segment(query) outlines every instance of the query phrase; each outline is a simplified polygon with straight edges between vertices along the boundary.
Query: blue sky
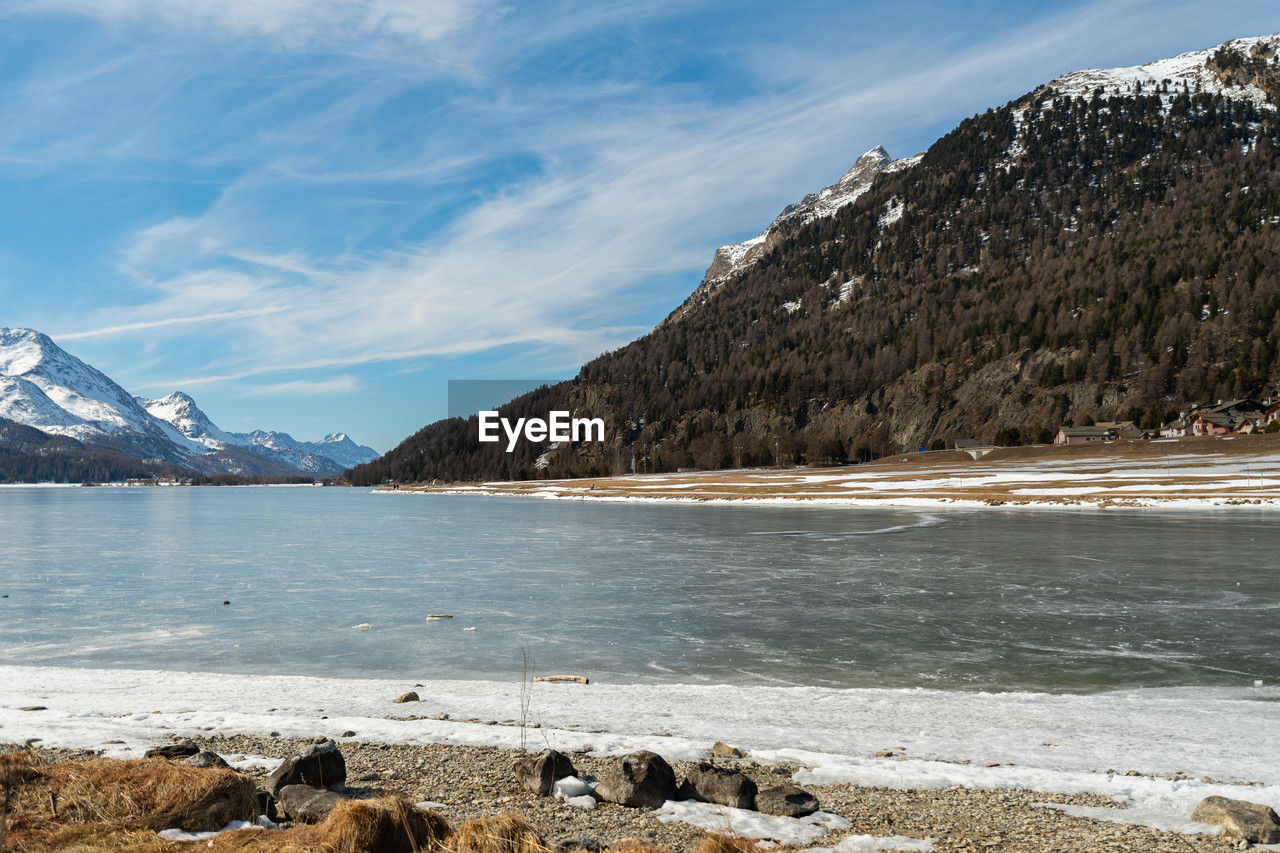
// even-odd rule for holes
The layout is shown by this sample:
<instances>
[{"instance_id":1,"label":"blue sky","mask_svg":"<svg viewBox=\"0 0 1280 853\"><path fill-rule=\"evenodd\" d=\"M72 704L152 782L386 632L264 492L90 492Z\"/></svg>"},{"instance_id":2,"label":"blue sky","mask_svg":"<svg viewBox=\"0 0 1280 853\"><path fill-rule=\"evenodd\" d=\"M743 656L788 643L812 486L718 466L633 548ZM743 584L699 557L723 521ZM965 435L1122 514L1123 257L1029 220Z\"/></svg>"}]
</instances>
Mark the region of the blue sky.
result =
<instances>
[{"instance_id":1,"label":"blue sky","mask_svg":"<svg viewBox=\"0 0 1280 853\"><path fill-rule=\"evenodd\" d=\"M916 153L960 120L1076 68L1132 64L1280 28L1273 2L1206 3L862 2L505 2L498 0L3 0L0 14L0 325L35 327L141 396L185 390L225 429L276 428L308 440L339 429L383 452L425 423L445 415L447 379L569 376L583 361L645 333L693 289L717 246L754 235L786 204L837 179L859 154L880 143L897 157Z\"/></svg>"}]
</instances>

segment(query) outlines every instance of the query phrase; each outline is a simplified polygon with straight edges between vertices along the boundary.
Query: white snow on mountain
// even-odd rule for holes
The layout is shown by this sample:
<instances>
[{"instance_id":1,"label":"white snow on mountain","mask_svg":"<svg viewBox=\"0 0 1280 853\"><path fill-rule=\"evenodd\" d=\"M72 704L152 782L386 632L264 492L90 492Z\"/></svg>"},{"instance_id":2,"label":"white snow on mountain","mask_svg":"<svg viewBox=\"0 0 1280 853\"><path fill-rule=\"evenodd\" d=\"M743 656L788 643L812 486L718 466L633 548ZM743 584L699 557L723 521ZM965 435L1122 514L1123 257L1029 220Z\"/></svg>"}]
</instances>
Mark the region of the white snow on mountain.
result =
<instances>
[{"instance_id":1,"label":"white snow on mountain","mask_svg":"<svg viewBox=\"0 0 1280 853\"><path fill-rule=\"evenodd\" d=\"M0 416L54 434L90 441L118 435L140 440L147 451L169 450L168 456L188 454L201 448L170 425L151 416L134 397L99 371L63 350L44 334L28 329L0 328Z\"/></svg>"},{"instance_id":2,"label":"white snow on mountain","mask_svg":"<svg viewBox=\"0 0 1280 853\"><path fill-rule=\"evenodd\" d=\"M155 400L144 401L145 408L153 416L171 424L185 437L211 449L219 449L231 445L243 444L244 442L218 428L198 406L191 397L180 391L176 391L166 396Z\"/></svg>"},{"instance_id":3,"label":"white snow on mountain","mask_svg":"<svg viewBox=\"0 0 1280 853\"><path fill-rule=\"evenodd\" d=\"M1140 85L1145 92L1152 92L1166 80L1170 82L1169 92L1164 95L1166 107L1185 85L1191 92L1221 93L1224 97L1249 101L1268 110L1276 108L1263 91L1253 84L1235 85L1224 81L1205 64L1222 47L1272 58L1280 54L1280 34L1235 39L1209 49L1190 52L1136 66L1075 71L1056 78L1046 87L1055 95L1090 97L1100 87L1105 95L1134 94ZM880 175L911 168L921 161L922 155L895 160L879 145L858 158L853 167L834 184L785 208L764 232L748 240L719 248L695 293L663 322L678 321L693 306L704 302L721 287L760 260L794 229L820 218L829 217L867 192ZM896 200L879 214L879 227L886 228L899 220L907 208L903 201ZM1006 169L1022 152L1020 140L1015 140L1005 164ZM1021 127L1027 108L1021 107L1014 112L1014 121ZM1046 96L1040 108L1051 106L1053 101Z\"/></svg>"},{"instance_id":4,"label":"white snow on mountain","mask_svg":"<svg viewBox=\"0 0 1280 853\"><path fill-rule=\"evenodd\" d=\"M1280 34L1235 39L1209 49L1194 51L1136 66L1075 71L1053 80L1049 85L1060 94L1073 96L1088 97L1100 86L1106 95L1133 93L1138 83L1148 90L1168 79L1180 90L1185 83L1194 92L1198 86L1204 92L1219 93L1229 98L1247 100L1264 107L1274 108L1263 91L1253 85L1235 86L1224 84L1215 73L1206 67L1206 62L1221 47L1233 48L1247 55L1257 43L1274 44L1280 42Z\"/></svg>"},{"instance_id":5,"label":"white snow on mountain","mask_svg":"<svg viewBox=\"0 0 1280 853\"><path fill-rule=\"evenodd\" d=\"M837 182L786 207L762 233L741 243L723 246L718 249L700 285L690 297L668 320L678 320L690 306L704 301L724 284L754 264L781 241L785 233L819 219L832 216L842 208L853 202L870 189L879 175L896 172L917 165L922 155L894 160L882 146L877 146L858 158L852 167Z\"/></svg>"},{"instance_id":6,"label":"white snow on mountain","mask_svg":"<svg viewBox=\"0 0 1280 853\"><path fill-rule=\"evenodd\" d=\"M331 433L319 442L299 442L284 433L257 431L248 434L230 433L218 427L187 394L177 391L153 401L134 397L101 372L62 349L47 336L31 329L0 328L0 418L89 443L110 442L117 450L135 453L143 458L160 458L209 472L252 473L256 470L277 474L282 466L306 473L329 476L378 457L376 450L355 443L343 433Z\"/></svg>"},{"instance_id":7,"label":"white snow on mountain","mask_svg":"<svg viewBox=\"0 0 1280 853\"><path fill-rule=\"evenodd\" d=\"M256 430L249 433L230 433L238 443L246 446L260 455L309 473L328 475L340 473L348 468L377 458L379 454L371 448L356 444L344 433L331 433L319 442L307 442L295 440L289 433L265 430Z\"/></svg>"},{"instance_id":8,"label":"white snow on mountain","mask_svg":"<svg viewBox=\"0 0 1280 853\"><path fill-rule=\"evenodd\" d=\"M378 458L379 454L370 447L358 444L344 433L331 433L318 442L308 443L316 452L343 465L344 469L368 462Z\"/></svg>"},{"instance_id":9,"label":"white snow on mountain","mask_svg":"<svg viewBox=\"0 0 1280 853\"><path fill-rule=\"evenodd\" d=\"M703 282L703 286L721 283L736 275L762 257L772 245L771 236L780 235L782 228L793 229L821 218L833 216L838 210L854 201L871 188L875 180L881 173L898 171L916 164L920 156L894 160L883 147L877 146L859 157L851 168L837 182L786 207L764 232L742 243L721 247L717 252Z\"/></svg>"}]
</instances>

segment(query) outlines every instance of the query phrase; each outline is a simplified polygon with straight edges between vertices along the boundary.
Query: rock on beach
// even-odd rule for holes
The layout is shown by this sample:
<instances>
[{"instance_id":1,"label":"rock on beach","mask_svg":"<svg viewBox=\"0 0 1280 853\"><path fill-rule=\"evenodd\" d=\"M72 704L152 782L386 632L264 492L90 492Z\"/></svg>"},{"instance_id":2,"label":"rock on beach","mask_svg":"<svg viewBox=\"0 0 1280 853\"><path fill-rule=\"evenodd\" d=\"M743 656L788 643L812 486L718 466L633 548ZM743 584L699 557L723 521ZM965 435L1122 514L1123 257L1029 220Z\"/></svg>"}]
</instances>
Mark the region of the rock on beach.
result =
<instances>
[{"instance_id":1,"label":"rock on beach","mask_svg":"<svg viewBox=\"0 0 1280 853\"><path fill-rule=\"evenodd\" d=\"M343 785L346 780L346 769L344 757L334 742L330 740L314 745L305 752L287 759L267 778L264 788L279 800L281 788L293 785L304 785L316 788L330 788Z\"/></svg>"},{"instance_id":2,"label":"rock on beach","mask_svg":"<svg viewBox=\"0 0 1280 853\"><path fill-rule=\"evenodd\" d=\"M778 816L798 818L807 816L819 810L819 802L811 793L792 783L788 782L762 789L756 793L756 809L762 813Z\"/></svg>"},{"instance_id":3,"label":"rock on beach","mask_svg":"<svg viewBox=\"0 0 1280 853\"><path fill-rule=\"evenodd\" d=\"M601 776L596 789L596 795L602 800L633 808L659 808L665 801L675 798L677 791L675 774L669 764L658 754L648 751L640 751L623 757L607 769Z\"/></svg>"},{"instance_id":4,"label":"rock on beach","mask_svg":"<svg viewBox=\"0 0 1280 853\"><path fill-rule=\"evenodd\" d=\"M1280 818L1269 806L1218 796L1210 796L1201 801L1192 814L1192 821L1222 826L1224 837L1240 840L1251 843L1271 844L1280 842Z\"/></svg>"},{"instance_id":5,"label":"rock on beach","mask_svg":"<svg viewBox=\"0 0 1280 853\"><path fill-rule=\"evenodd\" d=\"M556 750L548 749L539 755L520 758L513 763L513 770L520 784L531 792L544 796L549 795L555 782L560 779L577 775L577 771L569 758Z\"/></svg>"},{"instance_id":6,"label":"rock on beach","mask_svg":"<svg viewBox=\"0 0 1280 853\"><path fill-rule=\"evenodd\" d=\"M740 809L754 810L756 806L757 784L740 771L703 761L688 772L678 791L679 799L693 799Z\"/></svg>"}]
</instances>

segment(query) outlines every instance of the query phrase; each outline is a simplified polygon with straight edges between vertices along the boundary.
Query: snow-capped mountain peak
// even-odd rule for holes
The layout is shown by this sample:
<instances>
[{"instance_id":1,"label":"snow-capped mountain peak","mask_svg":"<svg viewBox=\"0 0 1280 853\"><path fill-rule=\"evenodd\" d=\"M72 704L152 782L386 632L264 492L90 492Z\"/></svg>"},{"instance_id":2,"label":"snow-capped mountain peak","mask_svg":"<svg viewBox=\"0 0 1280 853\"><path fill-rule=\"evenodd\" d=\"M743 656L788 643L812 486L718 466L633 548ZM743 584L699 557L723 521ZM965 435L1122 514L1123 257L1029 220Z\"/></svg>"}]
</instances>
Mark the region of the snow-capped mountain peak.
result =
<instances>
[{"instance_id":1,"label":"snow-capped mountain peak","mask_svg":"<svg viewBox=\"0 0 1280 853\"><path fill-rule=\"evenodd\" d=\"M179 390L159 399L144 401L145 408L154 417L172 424L182 435L211 449L219 449L226 446L244 443L219 428L212 421L196 404L190 396Z\"/></svg>"},{"instance_id":2,"label":"snow-capped mountain peak","mask_svg":"<svg viewBox=\"0 0 1280 853\"><path fill-rule=\"evenodd\" d=\"M178 391L151 401L133 396L101 372L62 349L46 335L30 329L0 328L0 418L91 444L109 445L114 452L150 459L157 459L210 473L241 473L285 474L303 472L328 477L379 455L370 448L356 444L345 433L331 433L319 443L297 442L285 433L258 431L251 434L230 433L218 427L188 394Z\"/></svg>"},{"instance_id":3,"label":"snow-capped mountain peak","mask_svg":"<svg viewBox=\"0 0 1280 853\"><path fill-rule=\"evenodd\" d=\"M0 416L50 433L82 440L96 440L115 435L131 437L142 452L174 460L197 448L171 426L150 416L134 397L102 373L59 347L47 335L30 329L0 327L0 376L4 380L0 392Z\"/></svg>"},{"instance_id":4,"label":"snow-capped mountain peak","mask_svg":"<svg viewBox=\"0 0 1280 853\"><path fill-rule=\"evenodd\" d=\"M1132 94L1140 84L1148 92L1168 79L1171 89L1181 90L1185 85L1189 90L1220 94L1228 98L1250 101L1261 107L1274 108L1266 93L1251 83L1235 84L1211 68L1211 59L1220 50L1227 48L1248 56L1254 52L1274 52L1280 44L1280 33L1234 39L1209 49L1193 51L1135 66L1074 71L1055 79L1049 85L1057 94L1088 98L1100 87L1104 94Z\"/></svg>"}]
</instances>

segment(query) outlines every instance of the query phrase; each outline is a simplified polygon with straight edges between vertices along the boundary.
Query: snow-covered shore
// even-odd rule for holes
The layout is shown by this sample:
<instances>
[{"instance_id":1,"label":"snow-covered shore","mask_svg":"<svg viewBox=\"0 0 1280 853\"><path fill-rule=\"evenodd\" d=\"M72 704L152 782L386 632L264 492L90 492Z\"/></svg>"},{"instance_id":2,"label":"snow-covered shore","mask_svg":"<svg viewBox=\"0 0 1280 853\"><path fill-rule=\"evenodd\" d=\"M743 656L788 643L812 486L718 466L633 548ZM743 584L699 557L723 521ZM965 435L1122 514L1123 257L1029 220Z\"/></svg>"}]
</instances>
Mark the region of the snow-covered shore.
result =
<instances>
[{"instance_id":1,"label":"snow-covered shore","mask_svg":"<svg viewBox=\"0 0 1280 853\"><path fill-rule=\"evenodd\" d=\"M1199 799L1216 794L1280 806L1280 743L1262 734L1280 729L1280 687L1142 689L1094 694L998 693L946 691L667 685L535 684L530 719L541 727L526 733L537 745L615 755L643 747L673 758L697 758L719 739L749 749L757 758L803 765L797 780L817 784L845 783L902 788L975 787L1104 794L1131 805L1127 810L1091 809L1088 815L1183 831L1205 830L1188 819ZM9 666L0 668L0 742L101 749L108 755L132 756L170 736L212 732L305 737L356 731L361 739L404 744L451 743L515 747L520 741L519 716L518 681L412 681ZM412 687L424 701L398 706L392 699Z\"/></svg>"},{"instance_id":2,"label":"snow-covered shore","mask_svg":"<svg viewBox=\"0 0 1280 853\"><path fill-rule=\"evenodd\" d=\"M1127 508L1196 511L1225 507L1280 508L1280 443L1272 436L1248 436L1239 438L1166 440L1105 446L998 449L975 460L960 452L925 453L885 459L872 464L832 468L781 468L629 475L589 479L494 482L403 488L392 493L419 492L594 500L848 507L1070 509L1106 509Z\"/></svg>"}]
</instances>

